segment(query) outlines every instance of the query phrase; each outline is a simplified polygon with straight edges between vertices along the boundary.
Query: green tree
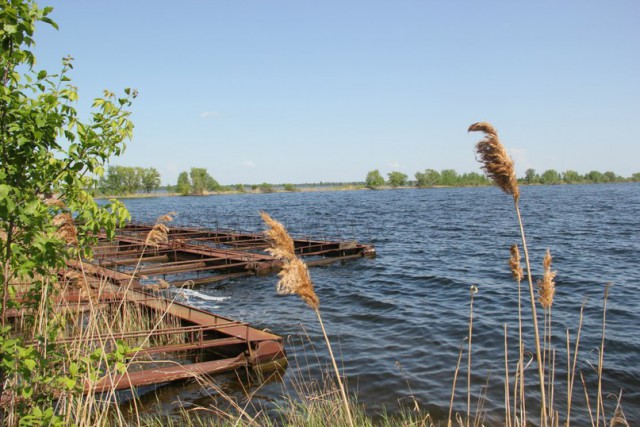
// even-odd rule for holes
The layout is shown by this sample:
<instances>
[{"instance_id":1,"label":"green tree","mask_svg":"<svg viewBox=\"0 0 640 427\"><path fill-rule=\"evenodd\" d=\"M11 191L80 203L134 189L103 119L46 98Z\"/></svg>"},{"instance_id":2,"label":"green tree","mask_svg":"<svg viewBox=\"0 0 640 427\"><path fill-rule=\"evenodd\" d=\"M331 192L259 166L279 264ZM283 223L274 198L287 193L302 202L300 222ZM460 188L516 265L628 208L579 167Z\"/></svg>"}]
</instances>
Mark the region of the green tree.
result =
<instances>
[{"instance_id":1,"label":"green tree","mask_svg":"<svg viewBox=\"0 0 640 427\"><path fill-rule=\"evenodd\" d=\"M640 172L636 173L634 173L630 178L631 181L634 182L640 182Z\"/></svg>"},{"instance_id":2,"label":"green tree","mask_svg":"<svg viewBox=\"0 0 640 427\"><path fill-rule=\"evenodd\" d=\"M178 176L176 188L178 193L182 195L188 195L191 191L191 183L190 181L188 172L184 171L183 171Z\"/></svg>"},{"instance_id":3,"label":"green tree","mask_svg":"<svg viewBox=\"0 0 640 427\"><path fill-rule=\"evenodd\" d=\"M604 176L601 172L593 170L593 171L588 172L585 176L585 178L588 182L593 183L600 183L604 182Z\"/></svg>"},{"instance_id":4,"label":"green tree","mask_svg":"<svg viewBox=\"0 0 640 427\"><path fill-rule=\"evenodd\" d=\"M491 181L485 176L479 173L475 172L464 173L464 174L460 176L459 181L461 185L469 186L473 186L490 185Z\"/></svg>"},{"instance_id":5,"label":"green tree","mask_svg":"<svg viewBox=\"0 0 640 427\"><path fill-rule=\"evenodd\" d=\"M378 169L368 172L365 182L366 187L370 188L371 189L376 189L384 185L385 181L383 177L380 173Z\"/></svg>"},{"instance_id":6,"label":"green tree","mask_svg":"<svg viewBox=\"0 0 640 427\"><path fill-rule=\"evenodd\" d=\"M155 168L151 167L149 168L143 168L141 171L141 180L142 188L146 193L150 193L156 190L160 187L161 181L161 175Z\"/></svg>"},{"instance_id":7,"label":"green tree","mask_svg":"<svg viewBox=\"0 0 640 427\"><path fill-rule=\"evenodd\" d=\"M406 186L408 176L405 174L397 171L393 171L393 172L388 173L388 184L395 188L402 186Z\"/></svg>"},{"instance_id":8,"label":"green tree","mask_svg":"<svg viewBox=\"0 0 640 427\"><path fill-rule=\"evenodd\" d=\"M440 172L440 181L441 185L450 186L454 186L458 185L459 181L459 176L457 172L455 170L451 169L445 169Z\"/></svg>"},{"instance_id":9,"label":"green tree","mask_svg":"<svg viewBox=\"0 0 640 427\"><path fill-rule=\"evenodd\" d=\"M266 182L261 184L257 187L261 193L272 193L275 191L272 185Z\"/></svg>"},{"instance_id":10,"label":"green tree","mask_svg":"<svg viewBox=\"0 0 640 427\"><path fill-rule=\"evenodd\" d=\"M206 168L200 168L192 167L190 171L191 187L193 193L199 195L203 195L205 190L209 191L213 191L218 190L220 186L218 182L209 175Z\"/></svg>"},{"instance_id":11,"label":"green tree","mask_svg":"<svg viewBox=\"0 0 640 427\"><path fill-rule=\"evenodd\" d=\"M298 191L298 189L295 185L291 184L284 184L283 189L288 192L294 192Z\"/></svg>"},{"instance_id":12,"label":"green tree","mask_svg":"<svg viewBox=\"0 0 640 427\"><path fill-rule=\"evenodd\" d=\"M582 181L583 179L581 175L577 172L573 170L566 170L562 175L562 179L565 183L570 184L578 183Z\"/></svg>"},{"instance_id":13,"label":"green tree","mask_svg":"<svg viewBox=\"0 0 640 427\"><path fill-rule=\"evenodd\" d=\"M560 175L557 171L553 169L549 169L544 172L543 173L540 178L541 183L546 184L556 184L560 183L561 179L560 180Z\"/></svg>"},{"instance_id":14,"label":"green tree","mask_svg":"<svg viewBox=\"0 0 640 427\"><path fill-rule=\"evenodd\" d=\"M220 191L224 188L219 184L219 182L212 177L207 173L206 178L206 187L207 191Z\"/></svg>"},{"instance_id":15,"label":"green tree","mask_svg":"<svg viewBox=\"0 0 640 427\"><path fill-rule=\"evenodd\" d=\"M535 184L540 182L540 178L538 174L536 173L535 169L530 168L525 171L525 176L524 181L528 184Z\"/></svg>"},{"instance_id":16,"label":"green tree","mask_svg":"<svg viewBox=\"0 0 640 427\"><path fill-rule=\"evenodd\" d=\"M621 182L623 179L615 174L615 173L611 171L608 171L604 172L603 177L604 182L610 182L612 183L617 182Z\"/></svg>"},{"instance_id":17,"label":"green tree","mask_svg":"<svg viewBox=\"0 0 640 427\"><path fill-rule=\"evenodd\" d=\"M122 180L122 176L119 172L120 166L109 166L105 175L100 178L99 185L99 189L102 194L114 195L115 194L121 194L123 186Z\"/></svg>"},{"instance_id":18,"label":"green tree","mask_svg":"<svg viewBox=\"0 0 640 427\"><path fill-rule=\"evenodd\" d=\"M128 213L122 204L114 200L105 205L97 204L88 189L95 188L97 177L103 176L105 163L111 156L121 154L132 135L133 127L128 109L137 92L127 89L121 97L108 91L96 99L86 121L79 117L76 110L78 94L70 80L71 58L64 58L60 72L56 74L34 69L36 61L32 51L36 23L43 22L58 28L48 16L52 8L41 9L32 1L0 0L0 159L0 273L2 309L0 335L0 361L11 363L1 363L2 387L12 391L2 395L13 401L4 403L1 410L12 408L14 416L38 425L61 423L51 406L63 375L57 363L64 356L49 345L45 358L30 342L57 336L56 322L47 322L27 316L26 321L34 323L28 336L12 337L6 319L8 309L51 304L60 267L70 258L91 255L89 248L101 230L112 237L117 226L128 219ZM22 300L10 299L10 283L30 283Z\"/></svg>"},{"instance_id":19,"label":"green tree","mask_svg":"<svg viewBox=\"0 0 640 427\"><path fill-rule=\"evenodd\" d=\"M141 168L131 167L121 167L122 179L122 189L124 194L131 194L135 193L142 188L141 172Z\"/></svg>"},{"instance_id":20,"label":"green tree","mask_svg":"<svg viewBox=\"0 0 640 427\"><path fill-rule=\"evenodd\" d=\"M433 169L427 169L423 172L416 172L415 176L416 180L416 186L422 188L431 187L438 184L440 177L440 173Z\"/></svg>"}]
</instances>

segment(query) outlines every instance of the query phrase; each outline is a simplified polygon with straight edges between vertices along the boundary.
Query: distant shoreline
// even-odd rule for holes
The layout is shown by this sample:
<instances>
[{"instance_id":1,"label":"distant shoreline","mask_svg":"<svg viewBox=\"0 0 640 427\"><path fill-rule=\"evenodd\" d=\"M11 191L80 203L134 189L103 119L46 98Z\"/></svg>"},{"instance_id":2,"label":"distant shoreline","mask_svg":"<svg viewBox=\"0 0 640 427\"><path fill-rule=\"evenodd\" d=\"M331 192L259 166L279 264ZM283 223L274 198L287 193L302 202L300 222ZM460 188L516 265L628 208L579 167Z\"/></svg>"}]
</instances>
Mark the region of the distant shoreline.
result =
<instances>
[{"instance_id":1,"label":"distant shoreline","mask_svg":"<svg viewBox=\"0 0 640 427\"><path fill-rule=\"evenodd\" d=\"M122 195L101 195L95 196L95 199L130 199L147 198L170 197L198 197L228 195L255 194L290 193L305 192L323 192L346 191L354 191L367 190L371 191L421 189L426 190L430 189L453 188L484 188L492 186L491 184L485 185L453 186L448 186L440 185L427 187L407 186L391 187L393 186L383 186L376 188L369 188L364 185L357 185L317 186L307 186L296 187L295 191L289 191L282 189L275 189L270 192L263 192L259 190L237 191L237 190L205 192L201 195L192 194L184 195L174 192L165 192L141 193ZM569 183L547 184L519 184L525 187L546 185L550 186L567 185L593 185L634 183L632 182L612 182L610 183Z\"/></svg>"}]
</instances>

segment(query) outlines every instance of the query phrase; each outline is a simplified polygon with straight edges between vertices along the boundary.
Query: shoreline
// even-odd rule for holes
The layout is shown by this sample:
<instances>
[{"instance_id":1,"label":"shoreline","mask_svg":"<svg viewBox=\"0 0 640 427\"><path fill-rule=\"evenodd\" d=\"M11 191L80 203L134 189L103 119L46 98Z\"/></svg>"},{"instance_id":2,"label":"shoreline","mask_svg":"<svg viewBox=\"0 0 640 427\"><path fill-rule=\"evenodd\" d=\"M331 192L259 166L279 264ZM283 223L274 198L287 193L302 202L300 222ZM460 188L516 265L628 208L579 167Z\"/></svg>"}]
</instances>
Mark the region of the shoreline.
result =
<instances>
[{"instance_id":1,"label":"shoreline","mask_svg":"<svg viewBox=\"0 0 640 427\"><path fill-rule=\"evenodd\" d=\"M363 184L358 185L315 186L296 187L294 191L289 191L282 189L275 189L270 192L263 192L258 189L257 190L239 191L235 190L223 191L205 191L202 195L194 194L183 195L175 192L140 193L121 195L97 195L93 197L98 200L121 199L155 198L162 197L200 197L226 195L259 194L287 193L310 192L358 191L366 190L370 191L393 190L402 190L419 189L423 190L449 188L483 188L490 187L492 184L483 185L451 186L439 185L427 187L407 186L394 187L390 186L383 186L376 188L368 188ZM629 182L586 183L530 184L521 183L523 187L534 186L553 186L578 185L628 184L635 182L631 181Z\"/></svg>"}]
</instances>

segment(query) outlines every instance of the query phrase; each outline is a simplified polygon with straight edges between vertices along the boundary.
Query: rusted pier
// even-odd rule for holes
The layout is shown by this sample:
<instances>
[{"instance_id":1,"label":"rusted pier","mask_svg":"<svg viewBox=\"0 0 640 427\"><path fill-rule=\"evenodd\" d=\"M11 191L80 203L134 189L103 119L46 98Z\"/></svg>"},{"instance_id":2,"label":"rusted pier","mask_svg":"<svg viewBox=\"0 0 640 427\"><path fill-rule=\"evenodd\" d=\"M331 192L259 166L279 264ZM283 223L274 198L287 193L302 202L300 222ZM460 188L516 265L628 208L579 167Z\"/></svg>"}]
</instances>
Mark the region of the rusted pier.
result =
<instances>
[{"instance_id":1,"label":"rusted pier","mask_svg":"<svg viewBox=\"0 0 640 427\"><path fill-rule=\"evenodd\" d=\"M107 270L112 274L122 274L129 275L148 283L156 282L160 279L176 286L197 286L246 275L263 275L278 272L283 264L265 251L268 245L262 234L220 230L212 230L182 227L171 227L167 242L158 244L152 247L145 245L145 238L152 229L152 225L130 224L118 233L114 241L108 242L102 235L102 242L94 251L93 265ZM326 264L349 259L365 257L375 257L376 253L373 246L351 241L331 241L308 238L295 238L294 243L296 251L310 266Z\"/></svg>"},{"instance_id":2,"label":"rusted pier","mask_svg":"<svg viewBox=\"0 0 640 427\"><path fill-rule=\"evenodd\" d=\"M117 346L120 340L136 350L127 354L128 363L126 372L106 374L96 382L85 385L85 392L100 392L150 385L240 369L269 370L287 365L282 337L253 328L247 324L212 314L166 298L156 291L165 286L195 286L247 275L259 275L279 272L282 262L266 253L267 243L262 234L180 227L171 227L166 243L146 245L145 241L152 225L131 224L118 232L114 240L109 241L101 235L92 260L68 261L68 268L82 273L78 290L65 292L58 301L60 309L77 318L97 310L104 310L103 317L117 319L134 316L147 316L153 326L128 329L123 333L110 330L90 336L71 335L58 341L59 345L81 342L85 345ZM351 241L329 241L298 237L294 242L296 251L310 266L363 257L375 257L375 247Z\"/></svg>"},{"instance_id":3,"label":"rusted pier","mask_svg":"<svg viewBox=\"0 0 640 427\"><path fill-rule=\"evenodd\" d=\"M139 325L118 330L117 324L100 332L74 334L56 341L56 345L81 345L89 349L100 347L110 351L123 342L133 349L126 354L127 367L125 372L105 371L103 376L96 381L86 383L84 387L86 393L98 393L113 390L123 390L242 369L251 369L263 372L286 367L286 356L282 337L252 327L246 323L219 316L166 298L158 293L145 292L133 276L126 285L122 276L107 275L103 277L98 286L90 291L68 290L58 297L57 310L70 316L80 323L86 323L83 317L102 311L102 316L107 319L114 318L117 323L126 318L134 318ZM98 270L93 269L85 262L74 266L92 274L97 274Z\"/></svg>"}]
</instances>

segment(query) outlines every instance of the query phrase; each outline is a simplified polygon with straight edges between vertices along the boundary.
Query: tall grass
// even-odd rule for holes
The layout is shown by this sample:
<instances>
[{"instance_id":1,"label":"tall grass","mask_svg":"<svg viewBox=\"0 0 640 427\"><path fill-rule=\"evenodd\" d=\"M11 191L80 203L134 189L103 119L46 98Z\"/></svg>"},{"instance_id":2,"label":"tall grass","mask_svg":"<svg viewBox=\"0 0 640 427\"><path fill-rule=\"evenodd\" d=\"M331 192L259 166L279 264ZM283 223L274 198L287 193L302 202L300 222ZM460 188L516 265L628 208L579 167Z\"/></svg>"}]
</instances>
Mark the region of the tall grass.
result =
<instances>
[{"instance_id":1,"label":"tall grass","mask_svg":"<svg viewBox=\"0 0 640 427\"><path fill-rule=\"evenodd\" d=\"M277 286L278 294L297 294L313 309L316 315L324 337L344 404L344 411L351 427L354 426L349 402L332 349L319 309L320 302L314 290L306 264L299 258L295 254L294 242L283 225L269 216L266 212L260 212L262 219L269 228L265 233L270 244L269 253L283 261L282 271L279 273L280 279Z\"/></svg>"},{"instance_id":2,"label":"tall grass","mask_svg":"<svg viewBox=\"0 0 640 427\"><path fill-rule=\"evenodd\" d=\"M193 377L203 389L210 390L226 402L225 408L199 407L194 411L185 409L171 416L141 414L138 399L131 399L131 414L125 413L114 390L99 394L94 393L97 382L104 378L113 378L135 368L134 363L145 363L137 350L152 340L158 345L180 342L181 337L157 338L152 334L124 341L117 339L122 332L149 331L178 326L179 320L162 311L149 311L123 300L111 303L97 297L111 288L108 283L88 278L82 270L74 277L68 277L61 282L41 277L43 291L32 311L26 311L14 320L15 332L34 339L45 336L44 341L37 344L44 358L55 340L63 340L63 359L56 367L68 381L49 388L53 410L65 424L82 426L99 425L173 425L320 426L331 425L370 426L374 425L431 426L436 424L429 414L405 409L392 416L384 413L374 420L354 396L347 393L320 311L320 300L316 294L306 265L296 256L293 241L281 224L262 211L261 215L268 228L266 234L271 245L269 252L283 263L277 288L278 293L298 295L315 313L327 347L333 372L324 372L320 380L300 378L293 382L292 389L284 391L274 410L253 406L253 393L249 393L244 404L224 393L211 378L200 376ZM504 324L504 424L509 427L531 425L533 417L542 426L571 425L574 406L576 375L580 376L585 396L585 410L593 427L627 425L619 395L613 417L608 421L605 409L603 385L607 302L610 285L605 286L602 311L601 338L596 369L597 386L588 385L578 367L584 306L581 307L576 336L572 343L570 331L566 330L566 407L563 415L558 408L559 384L556 377L558 354L553 344L553 324L552 309L556 286L550 250L544 257L541 278L537 281L538 299L534 295L535 289L525 231L519 205L520 195L513 164L494 127L487 123L475 123L468 130L485 132L485 138L475 146L483 169L499 188L512 197L523 250L532 316L531 321L534 338L536 379L526 379L528 365L522 315L522 282L525 278L519 245L511 245L509 266L517 285L518 307L517 362L509 359L508 327ZM467 346L467 382L466 415L454 414L454 398L465 342L461 344L453 380L447 425L482 426L482 393L473 418L471 397L472 347L475 285L470 294ZM161 217L147 236L134 275L148 247L166 242L173 213ZM85 296L86 304L51 304L55 297L71 290ZM60 325L58 336L47 338L46 333L52 323ZM537 382L536 396L525 396L526 384ZM543 329L540 335L537 308L543 309ZM540 404L540 416L530 417L527 411ZM65 218L59 218L60 228L72 234ZM29 378L7 378L8 383L26 382ZM8 425L18 424L16 417L4 417ZM126 294L132 286L130 282L120 290ZM10 401L4 412L10 411L15 402Z\"/></svg>"},{"instance_id":3,"label":"tall grass","mask_svg":"<svg viewBox=\"0 0 640 427\"><path fill-rule=\"evenodd\" d=\"M538 374L539 395L536 400L540 405L539 424L543 426L556 426L561 424L561 415L556 408L556 356L557 352L553 345L552 310L556 285L554 280L557 273L551 269L552 259L549 249L545 254L542 269L542 277L537 281L538 295L537 301L534 295L534 283L525 231L519 204L520 195L513 162L498 137L496 129L490 123L480 122L471 125L468 130L484 132L485 137L475 145L478 157L486 174L503 191L512 196L524 254L532 316L532 323L534 335L535 357ZM524 357L525 345L522 331L521 282L524 276L518 246L512 245L509 263L510 269L518 285L518 360L513 377L513 417L511 416L510 377L508 360L507 329L505 324L505 425L510 426L528 426L525 390L525 364ZM593 427L599 427L602 418L602 425L607 425L603 400L602 384L606 322L606 304L608 297L609 284L605 288L602 320L601 343L598 354L596 403L595 418L589 403L589 391L581 372L580 375L583 381L587 411ZM567 403L564 425L569 426L571 422L571 413L574 402L573 395L583 316L584 305L581 310L572 360L569 329L566 332L567 366ZM538 325L537 304L538 303L544 312L543 333L541 338ZM619 400L615 419L619 421L625 418ZM610 426L626 424L614 424L613 419Z\"/></svg>"}]
</instances>

